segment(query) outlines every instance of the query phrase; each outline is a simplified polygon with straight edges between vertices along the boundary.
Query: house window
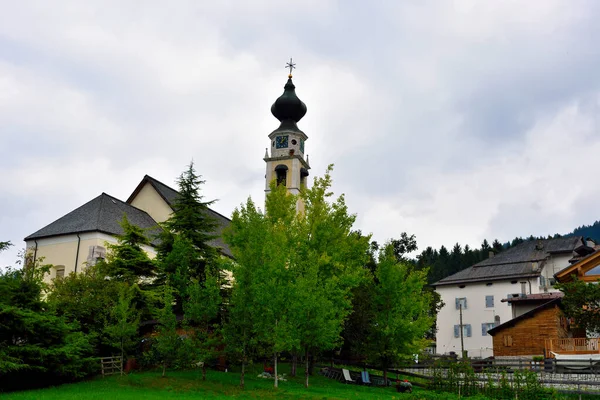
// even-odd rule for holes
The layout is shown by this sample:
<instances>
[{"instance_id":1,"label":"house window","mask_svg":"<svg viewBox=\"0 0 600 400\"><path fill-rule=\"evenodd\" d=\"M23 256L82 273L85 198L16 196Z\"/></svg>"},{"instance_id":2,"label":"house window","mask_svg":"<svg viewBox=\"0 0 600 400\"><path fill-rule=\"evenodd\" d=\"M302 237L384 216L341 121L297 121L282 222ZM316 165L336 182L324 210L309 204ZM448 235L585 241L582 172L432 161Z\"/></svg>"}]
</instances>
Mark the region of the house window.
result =
<instances>
[{"instance_id":1,"label":"house window","mask_svg":"<svg viewBox=\"0 0 600 400\"><path fill-rule=\"evenodd\" d=\"M65 267L61 265L55 267L56 271L55 277L58 278L63 278L65 273Z\"/></svg>"},{"instance_id":2,"label":"house window","mask_svg":"<svg viewBox=\"0 0 600 400\"><path fill-rule=\"evenodd\" d=\"M461 305L463 310L466 309L467 309L467 301L466 297L461 297L463 298L455 298L455 302L456 308L457 310L461 308Z\"/></svg>"},{"instance_id":3,"label":"house window","mask_svg":"<svg viewBox=\"0 0 600 400\"><path fill-rule=\"evenodd\" d=\"M106 249L102 246L97 245L95 246L89 246L89 251L87 261L88 266L92 266L94 265L98 262L105 259L106 257Z\"/></svg>"},{"instance_id":4,"label":"house window","mask_svg":"<svg viewBox=\"0 0 600 400\"><path fill-rule=\"evenodd\" d=\"M494 307L494 296L492 295L486 295L485 298L485 304L486 308L489 308Z\"/></svg>"},{"instance_id":5,"label":"house window","mask_svg":"<svg viewBox=\"0 0 600 400\"><path fill-rule=\"evenodd\" d=\"M463 337L471 337L472 333L471 326L470 324L463 324L462 329L463 327ZM456 338L460 337L460 325L454 325L454 337Z\"/></svg>"},{"instance_id":6,"label":"house window","mask_svg":"<svg viewBox=\"0 0 600 400\"><path fill-rule=\"evenodd\" d=\"M488 330L489 330L495 327L495 323L491 322L493 323L482 323L482 336L488 336Z\"/></svg>"},{"instance_id":7,"label":"house window","mask_svg":"<svg viewBox=\"0 0 600 400\"><path fill-rule=\"evenodd\" d=\"M501 320L499 315L495 315L494 320L494 326L499 326L501 324Z\"/></svg>"},{"instance_id":8,"label":"house window","mask_svg":"<svg viewBox=\"0 0 600 400\"><path fill-rule=\"evenodd\" d=\"M513 343L513 341L512 336L508 335L504 335L503 338L504 346L507 347L512 347Z\"/></svg>"}]
</instances>

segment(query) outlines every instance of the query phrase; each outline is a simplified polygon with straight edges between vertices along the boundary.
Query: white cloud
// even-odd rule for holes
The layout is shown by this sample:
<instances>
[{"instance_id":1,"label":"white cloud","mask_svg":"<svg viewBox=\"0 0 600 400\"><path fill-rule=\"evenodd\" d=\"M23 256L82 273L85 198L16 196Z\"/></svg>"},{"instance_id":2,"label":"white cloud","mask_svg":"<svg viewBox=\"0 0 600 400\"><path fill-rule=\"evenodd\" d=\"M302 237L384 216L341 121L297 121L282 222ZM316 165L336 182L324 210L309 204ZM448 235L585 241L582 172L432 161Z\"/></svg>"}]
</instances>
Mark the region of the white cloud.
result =
<instances>
[{"instance_id":1,"label":"white cloud","mask_svg":"<svg viewBox=\"0 0 600 400\"><path fill-rule=\"evenodd\" d=\"M346 193L351 210L359 213L358 226L381 241L405 231L416 234L421 248L427 245L478 244L483 238L508 240L517 235L561 233L598 218L593 209L597 191L589 179L596 167L599 73L594 67L600 59L600 51L592 40L600 31L594 20L596 2L531 1L479 2L393 2L354 4L326 1L291 3L272 1L246 2L85 2L64 0L52 3L28 1L10 4L0 16L0 131L4 144L0 149L0 204L7 213L0 215L0 240L10 239L20 247L20 239L103 192L125 199L146 173L171 185L192 158L206 180L205 197L221 199L214 207L226 216L249 195L262 205L264 184L264 149L268 144L267 135L279 124L270 114L270 105L282 92L286 77L284 63L291 54L299 64L294 79L299 97L308 104L308 114L298 125L308 134L307 151L311 156L312 175L321 175L328 163L335 163L335 190ZM12 253L0 256L0 264L12 261Z\"/></svg>"}]
</instances>

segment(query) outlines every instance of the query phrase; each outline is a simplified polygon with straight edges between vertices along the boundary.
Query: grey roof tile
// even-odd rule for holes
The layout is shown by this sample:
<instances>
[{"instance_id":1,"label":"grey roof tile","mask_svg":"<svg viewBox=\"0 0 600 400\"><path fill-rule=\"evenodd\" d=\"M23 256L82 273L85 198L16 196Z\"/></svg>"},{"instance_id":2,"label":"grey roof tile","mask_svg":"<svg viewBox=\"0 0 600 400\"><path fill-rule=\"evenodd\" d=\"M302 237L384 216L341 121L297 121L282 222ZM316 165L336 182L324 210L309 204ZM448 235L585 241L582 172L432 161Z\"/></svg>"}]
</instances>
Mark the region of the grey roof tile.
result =
<instances>
[{"instance_id":1,"label":"grey roof tile","mask_svg":"<svg viewBox=\"0 0 600 400\"><path fill-rule=\"evenodd\" d=\"M472 266L440 280L431 286L438 286L490 280L494 280L533 276L538 276L540 271L549 255L555 253L571 253L577 247L584 243L581 236L540 240L526 241L516 246L499 253L499 254L478 263Z\"/></svg>"},{"instance_id":2,"label":"grey roof tile","mask_svg":"<svg viewBox=\"0 0 600 400\"><path fill-rule=\"evenodd\" d=\"M120 223L124 215L126 215L130 223L144 229L156 231L157 227L156 221L145 212L105 193L102 194L62 217L30 235L25 238L25 241L69 234L89 232L97 231L112 235L119 235L123 233ZM153 237L150 232L147 237Z\"/></svg>"}]
</instances>

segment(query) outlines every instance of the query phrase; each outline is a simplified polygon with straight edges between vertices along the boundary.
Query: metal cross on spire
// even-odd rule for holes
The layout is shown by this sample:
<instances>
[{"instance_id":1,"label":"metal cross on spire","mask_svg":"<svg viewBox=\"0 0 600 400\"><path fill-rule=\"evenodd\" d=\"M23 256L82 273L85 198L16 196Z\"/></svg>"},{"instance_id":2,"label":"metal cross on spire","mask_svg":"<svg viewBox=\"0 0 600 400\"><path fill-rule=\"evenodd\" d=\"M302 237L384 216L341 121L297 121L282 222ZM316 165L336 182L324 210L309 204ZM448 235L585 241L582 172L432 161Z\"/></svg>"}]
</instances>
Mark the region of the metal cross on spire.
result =
<instances>
[{"instance_id":1,"label":"metal cross on spire","mask_svg":"<svg viewBox=\"0 0 600 400\"><path fill-rule=\"evenodd\" d=\"M291 79L292 75L292 70L296 68L296 64L294 63L293 62L291 57L290 60L288 63L287 62L285 68L289 68L290 71L289 76Z\"/></svg>"}]
</instances>

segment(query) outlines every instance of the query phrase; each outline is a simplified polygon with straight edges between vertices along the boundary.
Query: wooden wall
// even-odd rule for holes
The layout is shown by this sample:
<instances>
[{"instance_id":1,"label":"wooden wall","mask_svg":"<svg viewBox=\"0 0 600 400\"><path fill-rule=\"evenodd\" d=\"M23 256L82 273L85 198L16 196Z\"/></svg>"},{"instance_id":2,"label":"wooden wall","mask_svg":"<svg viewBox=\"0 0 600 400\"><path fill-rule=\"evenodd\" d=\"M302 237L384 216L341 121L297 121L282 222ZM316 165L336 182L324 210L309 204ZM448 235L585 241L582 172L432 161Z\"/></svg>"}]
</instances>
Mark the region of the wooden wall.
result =
<instances>
[{"instance_id":1,"label":"wooden wall","mask_svg":"<svg viewBox=\"0 0 600 400\"><path fill-rule=\"evenodd\" d=\"M514 326L509 326L496 333L493 337L493 348L495 357L502 356L519 356L544 355L545 339L563 338L567 336L565 329L560 325L560 318L561 312L558 306L554 306L540 311L533 316L516 322Z\"/></svg>"}]
</instances>

